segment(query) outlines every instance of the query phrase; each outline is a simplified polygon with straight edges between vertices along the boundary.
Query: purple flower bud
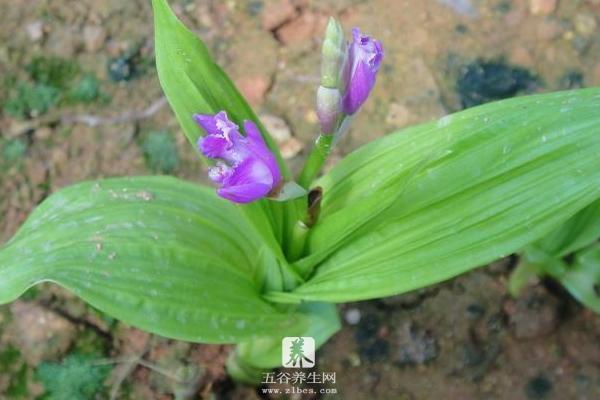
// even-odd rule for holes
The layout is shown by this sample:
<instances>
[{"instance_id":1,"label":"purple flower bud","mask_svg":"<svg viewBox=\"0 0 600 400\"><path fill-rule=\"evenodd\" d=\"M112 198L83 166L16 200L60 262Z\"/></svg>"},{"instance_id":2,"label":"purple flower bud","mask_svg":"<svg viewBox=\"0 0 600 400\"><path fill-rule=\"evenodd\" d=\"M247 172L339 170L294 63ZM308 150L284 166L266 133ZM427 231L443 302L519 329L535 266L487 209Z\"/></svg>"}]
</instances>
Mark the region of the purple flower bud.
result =
<instances>
[{"instance_id":1,"label":"purple flower bud","mask_svg":"<svg viewBox=\"0 0 600 400\"><path fill-rule=\"evenodd\" d=\"M237 125L228 120L225 110L213 115L194 114L194 120L206 131L207 135L198 139L198 148L207 157L218 160L215 166L209 169L209 178L222 186L217 191L219 196L237 203L248 203L266 196L279 185L281 178L280 170L275 157L265 143L256 125L251 121L244 121L244 129L246 136L242 136Z\"/></svg>"},{"instance_id":2,"label":"purple flower bud","mask_svg":"<svg viewBox=\"0 0 600 400\"><path fill-rule=\"evenodd\" d=\"M345 84L345 91L342 102L342 106L344 113L351 115L355 113L366 100L375 83L377 73L384 55L383 49L381 44L378 40L374 40L367 36L361 34L358 28L354 28L352 32L353 34L353 42L349 44L348 51L348 55L343 75L343 80Z\"/></svg>"}]
</instances>

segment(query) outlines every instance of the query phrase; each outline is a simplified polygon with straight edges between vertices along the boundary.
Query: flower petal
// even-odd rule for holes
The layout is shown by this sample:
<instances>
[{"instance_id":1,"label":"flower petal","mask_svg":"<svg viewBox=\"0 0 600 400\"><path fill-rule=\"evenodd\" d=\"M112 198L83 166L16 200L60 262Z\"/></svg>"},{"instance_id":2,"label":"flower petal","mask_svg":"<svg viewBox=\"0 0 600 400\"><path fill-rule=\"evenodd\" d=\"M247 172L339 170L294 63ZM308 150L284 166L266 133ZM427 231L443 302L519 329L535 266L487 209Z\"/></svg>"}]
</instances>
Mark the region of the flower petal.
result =
<instances>
[{"instance_id":1,"label":"flower petal","mask_svg":"<svg viewBox=\"0 0 600 400\"><path fill-rule=\"evenodd\" d=\"M227 151L231 148L232 144L222 135L207 135L199 138L197 144L199 149L204 156L211 158L223 158Z\"/></svg>"},{"instance_id":2,"label":"flower petal","mask_svg":"<svg viewBox=\"0 0 600 400\"><path fill-rule=\"evenodd\" d=\"M275 187L281 182L281 174L277 160L266 144L258 128L254 122L250 120L244 120L244 132L246 133L251 151L265 163L271 172L273 180L272 186Z\"/></svg>"},{"instance_id":3,"label":"flower petal","mask_svg":"<svg viewBox=\"0 0 600 400\"><path fill-rule=\"evenodd\" d=\"M233 173L223 181L223 186L216 192L222 197L238 203L247 203L261 198L267 195L273 189L273 177L269 168L261 159L255 158L249 158L234 168Z\"/></svg>"},{"instance_id":4,"label":"flower petal","mask_svg":"<svg viewBox=\"0 0 600 400\"><path fill-rule=\"evenodd\" d=\"M221 133L217 126L215 117L213 115L201 114L193 114L193 118L208 135L215 134Z\"/></svg>"},{"instance_id":5,"label":"flower petal","mask_svg":"<svg viewBox=\"0 0 600 400\"><path fill-rule=\"evenodd\" d=\"M343 98L342 106L344 113L350 115L354 114L367 99L375 83L375 75L369 68L365 62L359 62L351 78Z\"/></svg>"}]
</instances>

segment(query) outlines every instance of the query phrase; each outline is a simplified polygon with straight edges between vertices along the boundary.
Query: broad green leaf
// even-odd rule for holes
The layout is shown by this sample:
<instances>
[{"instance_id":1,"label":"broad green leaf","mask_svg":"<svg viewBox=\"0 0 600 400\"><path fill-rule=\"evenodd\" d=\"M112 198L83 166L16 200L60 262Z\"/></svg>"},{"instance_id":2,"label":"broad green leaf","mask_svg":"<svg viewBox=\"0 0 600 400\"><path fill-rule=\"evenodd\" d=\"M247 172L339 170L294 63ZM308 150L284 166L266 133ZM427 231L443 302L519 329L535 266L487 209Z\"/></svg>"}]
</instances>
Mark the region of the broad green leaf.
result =
<instances>
[{"instance_id":1,"label":"broad green leaf","mask_svg":"<svg viewBox=\"0 0 600 400\"><path fill-rule=\"evenodd\" d=\"M195 148L197 140L203 132L191 117L196 113L213 114L223 110L227 111L229 118L240 125L245 120L255 121L272 152L277 156L284 178L289 178L289 173L274 142L245 100L225 73L212 59L205 45L196 35L183 25L170 8L166 0L151 0L154 12L156 66L161 85L169 103L183 129L186 136ZM288 206L264 200L243 207L258 228L265 241L271 242L275 239L278 243L282 243L284 210ZM271 248L274 252L278 246L272 244Z\"/></svg>"},{"instance_id":2,"label":"broad green leaf","mask_svg":"<svg viewBox=\"0 0 600 400\"><path fill-rule=\"evenodd\" d=\"M297 263L299 271L315 271L308 281L291 293L270 293L267 298L278 301L316 300L337 302L372 298L396 294L436 283L516 251L545 234L600 197L600 89L596 88L511 99L471 109L387 136L352 153L318 182L324 192L321 219L309 236L307 257ZM346 226L356 220L362 221L349 231ZM373 206L380 201L384 207Z\"/></svg>"},{"instance_id":3,"label":"broad green leaf","mask_svg":"<svg viewBox=\"0 0 600 400\"><path fill-rule=\"evenodd\" d=\"M157 69L162 88L188 139L194 145L203 132L192 119L194 113L213 114L225 109L232 120L239 124L246 119L259 122L257 117L226 74L212 59L205 45L196 35L183 25L170 8L166 0L152 0L155 28L155 48ZM278 154L277 147L261 125L262 132L272 149Z\"/></svg>"},{"instance_id":4,"label":"broad green leaf","mask_svg":"<svg viewBox=\"0 0 600 400\"><path fill-rule=\"evenodd\" d=\"M213 190L167 177L139 177L82 183L65 189L53 195L38 207L11 241L0 249L0 304L14 300L30 286L43 281L52 281L70 290L95 307L118 319L151 332L177 339L206 342L234 342L268 334L296 335L306 330L309 319L296 312L279 310L260 297L263 283L269 274L276 274L279 269L276 258L237 207L215 196Z\"/></svg>"},{"instance_id":5,"label":"broad green leaf","mask_svg":"<svg viewBox=\"0 0 600 400\"><path fill-rule=\"evenodd\" d=\"M570 219L559 228L552 232L536 243L536 247L543 249L547 253L555 257L563 257L569 254L585 247L597 240L600 236L600 200L597 200Z\"/></svg>"}]
</instances>

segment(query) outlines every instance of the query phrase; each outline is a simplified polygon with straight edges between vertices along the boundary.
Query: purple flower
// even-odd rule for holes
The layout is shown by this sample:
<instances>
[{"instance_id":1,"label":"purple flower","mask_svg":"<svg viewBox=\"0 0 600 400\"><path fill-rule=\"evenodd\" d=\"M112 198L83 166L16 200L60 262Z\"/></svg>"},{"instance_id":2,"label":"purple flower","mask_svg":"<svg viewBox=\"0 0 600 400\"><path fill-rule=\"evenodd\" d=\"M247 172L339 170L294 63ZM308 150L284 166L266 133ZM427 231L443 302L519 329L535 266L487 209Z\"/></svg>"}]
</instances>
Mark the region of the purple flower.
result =
<instances>
[{"instance_id":1,"label":"purple flower","mask_svg":"<svg viewBox=\"0 0 600 400\"><path fill-rule=\"evenodd\" d=\"M351 115L355 113L366 100L375 83L377 73L384 55L383 48L380 42L369 37L361 34L358 28L354 28L352 32L353 34L353 42L349 44L348 48L347 59L344 69L343 78L345 85L345 92L342 101L342 106L344 113Z\"/></svg>"},{"instance_id":2,"label":"purple flower","mask_svg":"<svg viewBox=\"0 0 600 400\"><path fill-rule=\"evenodd\" d=\"M246 136L242 136L237 125L228 120L225 110L214 115L194 114L194 120L206 131L207 135L198 139L198 148L207 157L218 160L215 166L209 169L209 178L222 186L217 191L219 196L237 203L248 203L268 195L281 182L281 176L276 159L265 143L256 125L252 121L244 120L244 129Z\"/></svg>"}]
</instances>

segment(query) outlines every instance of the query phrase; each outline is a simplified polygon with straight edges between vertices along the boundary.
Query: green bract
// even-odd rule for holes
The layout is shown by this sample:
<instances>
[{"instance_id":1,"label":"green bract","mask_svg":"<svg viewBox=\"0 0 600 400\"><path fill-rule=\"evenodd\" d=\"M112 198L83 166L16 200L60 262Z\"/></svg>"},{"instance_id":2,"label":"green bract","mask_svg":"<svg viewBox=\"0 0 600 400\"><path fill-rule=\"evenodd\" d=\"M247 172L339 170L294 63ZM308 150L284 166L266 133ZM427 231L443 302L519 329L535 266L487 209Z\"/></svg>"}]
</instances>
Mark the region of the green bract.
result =
<instances>
[{"instance_id":1,"label":"green bract","mask_svg":"<svg viewBox=\"0 0 600 400\"><path fill-rule=\"evenodd\" d=\"M265 199L240 207L217 197L212 189L166 177L124 178L82 183L62 190L48 198L33 213L11 241L0 249L0 303L12 302L29 287L43 281L57 282L99 309L130 324L167 337L196 342L240 344L228 366L238 379L254 381L259 370L279 366L282 336L313 336L320 345L340 327L334 303L388 296L431 285L523 249L521 273L517 274L512 286L516 291L530 271L551 275L560 281L581 301L599 313L600 252L597 242L600 232L600 88L518 98L489 104L445 117L437 121L395 132L354 152L309 187L321 186L323 194L318 222L312 227L303 223L308 207L306 196L290 201L273 202ZM204 44L178 21L164 0L154 0L157 68L163 89L190 142L194 145L201 132L190 116L195 113L214 113L225 109L235 121L258 119L221 69L212 61ZM264 127L260 129L275 154L279 154ZM575 260L568 266L561 257L576 252ZM278 155L286 179L290 177Z\"/></svg>"}]
</instances>

